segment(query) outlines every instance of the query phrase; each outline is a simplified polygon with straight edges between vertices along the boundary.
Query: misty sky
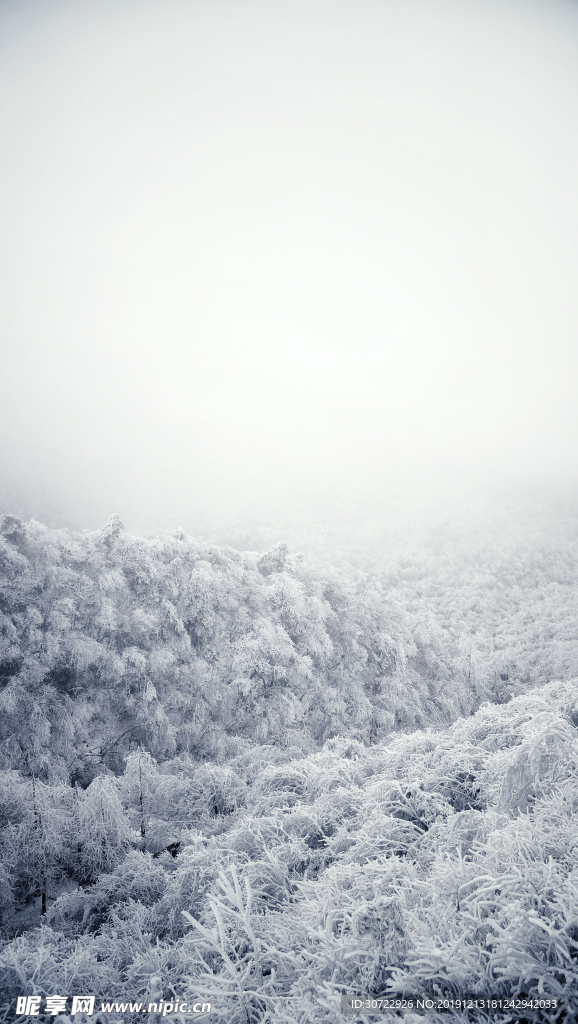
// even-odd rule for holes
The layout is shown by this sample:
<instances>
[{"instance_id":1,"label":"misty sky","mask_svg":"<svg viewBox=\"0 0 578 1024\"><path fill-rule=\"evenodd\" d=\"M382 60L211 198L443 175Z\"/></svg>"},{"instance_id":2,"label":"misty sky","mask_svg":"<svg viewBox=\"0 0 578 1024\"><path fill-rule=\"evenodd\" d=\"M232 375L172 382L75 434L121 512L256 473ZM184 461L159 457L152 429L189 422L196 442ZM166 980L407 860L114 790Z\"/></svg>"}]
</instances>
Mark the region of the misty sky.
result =
<instances>
[{"instance_id":1,"label":"misty sky","mask_svg":"<svg viewBox=\"0 0 578 1024\"><path fill-rule=\"evenodd\" d=\"M76 525L96 526L116 511L134 528L185 525L192 514L269 500L271 495L348 494L394 487L405 481L534 481L578 478L578 3L523 0L235 0L0 0L0 257L1 261L0 478L4 495L27 495Z\"/></svg>"}]
</instances>

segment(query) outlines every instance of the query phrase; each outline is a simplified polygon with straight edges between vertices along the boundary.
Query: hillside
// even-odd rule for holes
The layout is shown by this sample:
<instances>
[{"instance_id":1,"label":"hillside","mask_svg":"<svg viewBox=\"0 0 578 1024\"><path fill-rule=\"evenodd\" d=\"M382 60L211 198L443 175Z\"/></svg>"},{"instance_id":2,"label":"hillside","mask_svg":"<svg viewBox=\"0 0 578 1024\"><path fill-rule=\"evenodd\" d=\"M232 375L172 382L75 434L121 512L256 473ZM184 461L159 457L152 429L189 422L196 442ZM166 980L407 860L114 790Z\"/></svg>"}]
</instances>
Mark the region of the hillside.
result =
<instances>
[{"instance_id":1,"label":"hillside","mask_svg":"<svg viewBox=\"0 0 578 1024\"><path fill-rule=\"evenodd\" d=\"M451 720L475 707L480 695L428 629L417 632L393 595L376 578L313 566L281 544L262 556L198 543L178 531L161 539L130 537L115 518L101 531L77 535L4 516L1 528L0 654L2 767L36 774L39 778L86 782L99 770L122 771L124 755L141 745L161 759L186 751L196 758L229 757L255 742L297 747L307 752L341 731L372 744L392 730Z\"/></svg>"},{"instance_id":2,"label":"hillside","mask_svg":"<svg viewBox=\"0 0 578 1024\"><path fill-rule=\"evenodd\" d=\"M575 824L578 787L578 686L569 681L518 697L506 707L487 706L443 732L422 731L370 748L346 739L328 740L322 751L302 757L271 747L256 747L224 766L176 758L159 767L145 751L130 755L121 778L99 777L85 790L36 784L7 772L3 779L4 855L7 871L26 877L31 891L40 862L54 886L68 878L68 889L50 903L45 924L4 944L0 961L0 984L6 996L3 1019L13 1019L13 1003L24 987L44 994L80 988L104 997L137 1001L209 998L213 1020L314 1024L339 1020L339 992L453 1000L454 1011L425 1019L548 1021L568 1020L578 1014L578 848ZM508 1000L508 1009L480 1008L484 999ZM466 997L479 999L477 1010L455 1008ZM159 856L153 856L169 840L181 845ZM352 1015L355 1022L385 1018Z\"/></svg>"},{"instance_id":3,"label":"hillside","mask_svg":"<svg viewBox=\"0 0 578 1024\"><path fill-rule=\"evenodd\" d=\"M161 537L129 535L115 516L103 530L78 534L4 516L0 525L0 790L1 1020L13 1020L17 996L81 993L138 1003L205 998L213 1005L208 1019L236 1024L331 1024L340 1017L340 993L447 1000L429 1020L561 1021L578 1012L578 848L575 824L578 774L578 686L576 680L576 559L573 533L489 535L476 546L467 530L442 533L375 559L375 576L351 564L333 568L277 545L262 554L196 541L179 531ZM142 1019L143 1009L108 1010L107 1021ZM351 1015L354 1022L389 1018ZM515 1000L498 1008L485 1000Z\"/></svg>"}]
</instances>

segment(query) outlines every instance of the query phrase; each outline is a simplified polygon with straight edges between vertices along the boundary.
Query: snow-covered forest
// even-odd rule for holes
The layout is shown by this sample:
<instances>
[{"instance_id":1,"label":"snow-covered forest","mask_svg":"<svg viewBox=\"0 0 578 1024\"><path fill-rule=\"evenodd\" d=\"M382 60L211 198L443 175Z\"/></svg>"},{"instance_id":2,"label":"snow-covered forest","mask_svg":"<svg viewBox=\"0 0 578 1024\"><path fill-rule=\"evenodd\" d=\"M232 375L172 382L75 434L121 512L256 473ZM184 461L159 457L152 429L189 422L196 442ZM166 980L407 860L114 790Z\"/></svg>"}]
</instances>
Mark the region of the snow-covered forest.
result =
<instances>
[{"instance_id":1,"label":"snow-covered forest","mask_svg":"<svg viewBox=\"0 0 578 1024\"><path fill-rule=\"evenodd\" d=\"M372 573L305 558L281 543L260 554L199 542L178 531L160 536L132 537L114 516L102 530L74 534L4 515L1 521L0 661L2 1020L12 1020L18 995L80 992L135 1002L202 998L211 1001L210 1020L295 1024L337 1021L341 993L454 1000L442 1019L559 1021L578 1013L578 719L577 554L570 519L554 530L490 532L476 544L468 530L434 531L418 545L388 552ZM457 999L515 1000L511 1009L455 1008Z\"/></svg>"}]
</instances>

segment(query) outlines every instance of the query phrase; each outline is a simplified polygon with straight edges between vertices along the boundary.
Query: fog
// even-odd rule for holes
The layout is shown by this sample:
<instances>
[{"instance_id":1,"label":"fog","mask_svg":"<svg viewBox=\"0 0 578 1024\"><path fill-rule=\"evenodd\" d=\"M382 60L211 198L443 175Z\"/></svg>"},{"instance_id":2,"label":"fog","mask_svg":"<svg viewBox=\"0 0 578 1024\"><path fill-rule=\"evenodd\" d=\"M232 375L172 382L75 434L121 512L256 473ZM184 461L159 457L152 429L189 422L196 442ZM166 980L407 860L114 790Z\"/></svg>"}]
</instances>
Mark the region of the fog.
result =
<instances>
[{"instance_id":1,"label":"fog","mask_svg":"<svg viewBox=\"0 0 578 1024\"><path fill-rule=\"evenodd\" d=\"M207 529L207 523L311 511L386 501L402 494L426 502L434 495L572 487L578 478L578 287L578 8L575 3L454 0L268 0L121 0L4 2L0 2L0 202L1 274L0 489L2 510L81 528L99 526L115 511L131 529Z\"/></svg>"}]
</instances>

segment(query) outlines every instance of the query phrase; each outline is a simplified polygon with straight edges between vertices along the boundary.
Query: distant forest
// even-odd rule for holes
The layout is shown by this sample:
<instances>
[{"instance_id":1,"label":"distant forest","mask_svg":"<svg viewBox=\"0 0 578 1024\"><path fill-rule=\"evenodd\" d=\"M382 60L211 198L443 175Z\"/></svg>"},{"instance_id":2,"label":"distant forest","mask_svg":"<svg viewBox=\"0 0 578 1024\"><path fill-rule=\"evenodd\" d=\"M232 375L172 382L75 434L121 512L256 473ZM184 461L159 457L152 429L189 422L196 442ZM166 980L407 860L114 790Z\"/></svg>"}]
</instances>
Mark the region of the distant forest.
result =
<instances>
[{"instance_id":1,"label":"distant forest","mask_svg":"<svg viewBox=\"0 0 578 1024\"><path fill-rule=\"evenodd\" d=\"M332 1024L339 1017L340 993L426 993L432 997L516 996L520 1005L510 1019L558 1021L578 1011L578 839L573 822L578 796L578 554L573 533L496 535L483 542L455 532L374 560L371 571L345 564L338 569L277 544L264 553L206 544L177 531L163 536L132 537L114 516L102 530L75 534L4 515L0 527L0 900L1 904L0 1019L13 1021L17 995L86 993L135 1001L197 994L213 1004L209 1019L238 1024ZM453 1009L443 1019L495 1020L496 1011Z\"/></svg>"}]
</instances>

